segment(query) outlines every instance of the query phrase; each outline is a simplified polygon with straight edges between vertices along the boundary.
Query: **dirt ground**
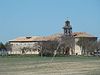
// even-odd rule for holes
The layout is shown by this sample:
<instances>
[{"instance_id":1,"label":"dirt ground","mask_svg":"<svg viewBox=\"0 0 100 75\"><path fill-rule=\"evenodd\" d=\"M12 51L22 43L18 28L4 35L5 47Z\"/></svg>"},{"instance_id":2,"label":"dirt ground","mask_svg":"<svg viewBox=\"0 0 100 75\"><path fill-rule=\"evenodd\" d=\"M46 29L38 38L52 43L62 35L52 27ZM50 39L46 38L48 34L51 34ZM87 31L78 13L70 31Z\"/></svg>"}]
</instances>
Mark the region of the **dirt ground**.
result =
<instances>
[{"instance_id":1,"label":"dirt ground","mask_svg":"<svg viewBox=\"0 0 100 75\"><path fill-rule=\"evenodd\" d=\"M79 59L76 58L78 57L72 58L74 57L69 58L71 57L67 58L69 57L66 58L66 57L62 59L60 58L58 59L54 58L56 59L52 62L48 62L51 61L47 57L45 61L44 58L42 62L42 58L40 61L36 61L36 58L34 61L34 58L18 58L20 57L16 58L4 58L0 57L1 61L0 62L0 75L100 75L100 58L94 59L96 58L91 59L93 58L90 59L88 58L81 60L81 58Z\"/></svg>"}]
</instances>

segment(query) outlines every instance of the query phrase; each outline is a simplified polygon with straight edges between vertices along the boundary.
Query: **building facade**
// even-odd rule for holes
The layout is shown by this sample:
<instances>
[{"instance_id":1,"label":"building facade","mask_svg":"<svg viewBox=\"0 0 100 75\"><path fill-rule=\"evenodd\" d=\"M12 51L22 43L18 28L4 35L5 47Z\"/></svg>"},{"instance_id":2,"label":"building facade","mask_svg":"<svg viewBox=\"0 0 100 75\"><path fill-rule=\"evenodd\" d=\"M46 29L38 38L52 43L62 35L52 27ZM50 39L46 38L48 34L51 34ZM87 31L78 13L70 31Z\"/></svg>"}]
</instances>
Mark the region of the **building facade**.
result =
<instances>
[{"instance_id":1,"label":"building facade","mask_svg":"<svg viewBox=\"0 0 100 75\"><path fill-rule=\"evenodd\" d=\"M43 49L39 44L40 43L45 43L46 41L46 44L50 43L54 41L58 41L60 43L56 46L57 48L55 49L54 47L54 49L59 51L60 49L60 53L62 53L68 55L81 55L82 53L82 47L76 43L81 39L88 39L94 42L97 40L97 37L91 35L85 32L72 32L72 26L70 25L70 21L66 20L68 21L65 21L65 24L63 28L64 32L63 33L55 34L48 36L40 36L24 37L19 37L13 40L9 40L10 47L11 47L9 51L8 49L8 53L11 54L40 54L38 53L42 50L40 49L44 50ZM44 47L43 44L42 46ZM47 49L46 46L45 48Z\"/></svg>"}]
</instances>

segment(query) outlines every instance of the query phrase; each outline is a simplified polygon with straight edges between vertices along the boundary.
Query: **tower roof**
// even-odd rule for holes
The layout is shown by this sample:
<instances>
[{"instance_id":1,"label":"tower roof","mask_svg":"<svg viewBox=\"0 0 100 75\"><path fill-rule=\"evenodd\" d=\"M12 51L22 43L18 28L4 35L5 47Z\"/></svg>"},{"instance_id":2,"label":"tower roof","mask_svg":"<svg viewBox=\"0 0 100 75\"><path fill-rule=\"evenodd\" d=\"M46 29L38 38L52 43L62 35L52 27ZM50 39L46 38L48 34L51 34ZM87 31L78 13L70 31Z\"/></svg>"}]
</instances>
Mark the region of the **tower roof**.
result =
<instances>
[{"instance_id":1,"label":"tower roof","mask_svg":"<svg viewBox=\"0 0 100 75\"><path fill-rule=\"evenodd\" d=\"M70 25L70 21L66 20L68 21L65 21L65 27L64 25L63 29L72 29L72 26Z\"/></svg>"}]
</instances>

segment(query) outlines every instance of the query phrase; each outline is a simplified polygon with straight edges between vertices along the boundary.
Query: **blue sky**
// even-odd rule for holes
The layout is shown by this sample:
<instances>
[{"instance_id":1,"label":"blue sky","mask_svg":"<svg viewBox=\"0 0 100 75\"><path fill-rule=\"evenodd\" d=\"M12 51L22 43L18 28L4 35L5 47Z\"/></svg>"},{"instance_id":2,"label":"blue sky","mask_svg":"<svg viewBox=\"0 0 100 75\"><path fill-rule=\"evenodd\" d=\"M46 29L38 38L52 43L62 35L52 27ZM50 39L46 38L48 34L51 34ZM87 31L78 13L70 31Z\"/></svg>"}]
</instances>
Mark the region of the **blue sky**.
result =
<instances>
[{"instance_id":1,"label":"blue sky","mask_svg":"<svg viewBox=\"0 0 100 75\"><path fill-rule=\"evenodd\" d=\"M73 28L73 32L87 32L95 36L100 37L100 0L0 0L0 41L5 42L9 40L13 39L20 36L30 36L39 35L43 36L52 34L56 33L61 32L63 31L62 27L64 26L64 22L68 19L66 18L69 17L69 19Z\"/></svg>"}]
</instances>

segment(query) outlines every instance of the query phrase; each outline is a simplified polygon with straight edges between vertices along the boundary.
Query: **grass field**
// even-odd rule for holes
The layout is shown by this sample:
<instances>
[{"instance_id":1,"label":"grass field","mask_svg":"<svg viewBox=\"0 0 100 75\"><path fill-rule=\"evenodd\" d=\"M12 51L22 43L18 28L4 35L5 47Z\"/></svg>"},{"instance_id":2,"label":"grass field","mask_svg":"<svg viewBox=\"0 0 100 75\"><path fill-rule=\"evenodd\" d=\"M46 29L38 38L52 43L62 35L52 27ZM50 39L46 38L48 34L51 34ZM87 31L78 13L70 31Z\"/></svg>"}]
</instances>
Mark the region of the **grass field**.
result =
<instances>
[{"instance_id":1,"label":"grass field","mask_svg":"<svg viewBox=\"0 0 100 75\"><path fill-rule=\"evenodd\" d=\"M4 57L0 56L0 75L100 75L100 57L93 57L79 56L75 56L59 57L55 57L52 63L51 61L51 57L47 57L31 56L2 56Z\"/></svg>"}]
</instances>

